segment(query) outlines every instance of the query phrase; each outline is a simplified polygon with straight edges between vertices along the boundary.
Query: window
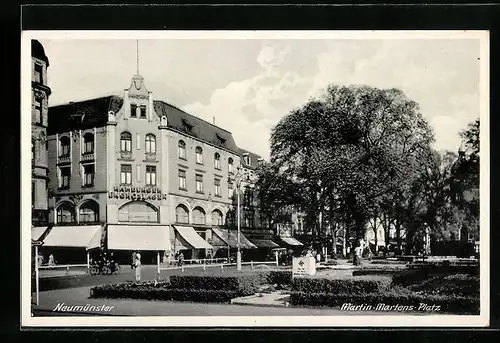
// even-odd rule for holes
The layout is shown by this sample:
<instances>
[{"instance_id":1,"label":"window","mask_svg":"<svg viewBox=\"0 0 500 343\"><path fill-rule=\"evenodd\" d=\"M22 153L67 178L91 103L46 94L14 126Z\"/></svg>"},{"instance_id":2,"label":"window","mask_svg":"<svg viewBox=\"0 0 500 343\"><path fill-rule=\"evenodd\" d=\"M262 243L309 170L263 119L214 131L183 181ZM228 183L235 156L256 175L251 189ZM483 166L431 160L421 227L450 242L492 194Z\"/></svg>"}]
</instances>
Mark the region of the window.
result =
<instances>
[{"instance_id":1,"label":"window","mask_svg":"<svg viewBox=\"0 0 500 343\"><path fill-rule=\"evenodd\" d=\"M199 193L203 193L203 175L199 174L196 174L196 192Z\"/></svg>"},{"instance_id":2,"label":"window","mask_svg":"<svg viewBox=\"0 0 500 343\"><path fill-rule=\"evenodd\" d=\"M176 208L176 222L179 223L189 223L189 213L187 208L183 205L178 205Z\"/></svg>"},{"instance_id":3,"label":"window","mask_svg":"<svg viewBox=\"0 0 500 343\"><path fill-rule=\"evenodd\" d=\"M131 152L132 139L132 135L128 132L123 132L122 134L121 132L120 148L122 152Z\"/></svg>"},{"instance_id":4,"label":"window","mask_svg":"<svg viewBox=\"0 0 500 343\"><path fill-rule=\"evenodd\" d=\"M69 137L65 136L60 138L60 153L59 157L69 157L70 155L70 141Z\"/></svg>"},{"instance_id":5,"label":"window","mask_svg":"<svg viewBox=\"0 0 500 343\"><path fill-rule=\"evenodd\" d=\"M33 207L35 204L36 188L35 190L36 184L33 180L32 182L31 195L31 203Z\"/></svg>"},{"instance_id":6,"label":"window","mask_svg":"<svg viewBox=\"0 0 500 343\"><path fill-rule=\"evenodd\" d=\"M204 225L206 222L206 217L205 212L202 208L198 207L194 208L192 213L193 219L193 224L197 224Z\"/></svg>"},{"instance_id":7,"label":"window","mask_svg":"<svg viewBox=\"0 0 500 343\"><path fill-rule=\"evenodd\" d=\"M222 213L218 210L214 210L212 213L212 225L223 225L223 217Z\"/></svg>"},{"instance_id":8,"label":"window","mask_svg":"<svg viewBox=\"0 0 500 343\"><path fill-rule=\"evenodd\" d=\"M155 154L156 154L156 139L154 135L152 134L147 134L145 140L145 145L146 153Z\"/></svg>"},{"instance_id":9,"label":"window","mask_svg":"<svg viewBox=\"0 0 500 343\"><path fill-rule=\"evenodd\" d=\"M137 105L135 104L131 104L130 107L130 116L133 118L137 118Z\"/></svg>"},{"instance_id":10,"label":"window","mask_svg":"<svg viewBox=\"0 0 500 343\"><path fill-rule=\"evenodd\" d=\"M196 155L196 163L199 164L203 164L203 151L201 147L196 147L196 151L195 149Z\"/></svg>"},{"instance_id":11,"label":"window","mask_svg":"<svg viewBox=\"0 0 500 343\"><path fill-rule=\"evenodd\" d=\"M75 222L75 218L74 207L70 203L64 202L62 204L58 206L56 213L57 213L57 224L66 223L73 223Z\"/></svg>"},{"instance_id":12,"label":"window","mask_svg":"<svg viewBox=\"0 0 500 343\"><path fill-rule=\"evenodd\" d=\"M80 206L79 213L79 221L80 223L87 222L98 222L99 220L99 206L96 202L92 201L88 201L86 202Z\"/></svg>"},{"instance_id":13,"label":"window","mask_svg":"<svg viewBox=\"0 0 500 343\"><path fill-rule=\"evenodd\" d=\"M31 141L31 160L32 162L35 161L36 157L36 142L33 138Z\"/></svg>"},{"instance_id":14,"label":"window","mask_svg":"<svg viewBox=\"0 0 500 343\"><path fill-rule=\"evenodd\" d=\"M220 179L216 179L218 178L214 179L214 190L215 196L219 196L219 197L221 196L221 192Z\"/></svg>"},{"instance_id":15,"label":"window","mask_svg":"<svg viewBox=\"0 0 500 343\"><path fill-rule=\"evenodd\" d=\"M181 140L181 141L178 142L178 152L179 158L184 159L186 159L186 146L185 142Z\"/></svg>"},{"instance_id":16,"label":"window","mask_svg":"<svg viewBox=\"0 0 500 343\"><path fill-rule=\"evenodd\" d=\"M95 172L95 168L94 164L90 164L88 165L84 165L84 186L93 186L94 184Z\"/></svg>"},{"instance_id":17,"label":"window","mask_svg":"<svg viewBox=\"0 0 500 343\"><path fill-rule=\"evenodd\" d=\"M133 201L124 205L119 209L118 214L118 222L158 222L159 220L158 211L155 207L148 203L143 201Z\"/></svg>"},{"instance_id":18,"label":"window","mask_svg":"<svg viewBox=\"0 0 500 343\"><path fill-rule=\"evenodd\" d=\"M214 165L215 169L221 170L220 155L219 153L215 153L214 158Z\"/></svg>"},{"instance_id":19,"label":"window","mask_svg":"<svg viewBox=\"0 0 500 343\"><path fill-rule=\"evenodd\" d=\"M186 190L186 171L184 170L180 170L178 171L179 189L184 190Z\"/></svg>"},{"instance_id":20,"label":"window","mask_svg":"<svg viewBox=\"0 0 500 343\"><path fill-rule=\"evenodd\" d=\"M193 125L190 124L186 119L182 119L183 128L185 132L191 133L192 131Z\"/></svg>"},{"instance_id":21,"label":"window","mask_svg":"<svg viewBox=\"0 0 500 343\"><path fill-rule=\"evenodd\" d=\"M34 81L38 83L42 83L43 85L43 66L35 63L34 68Z\"/></svg>"},{"instance_id":22,"label":"window","mask_svg":"<svg viewBox=\"0 0 500 343\"><path fill-rule=\"evenodd\" d=\"M228 161L228 172L230 173L234 173L233 159L231 158L229 158Z\"/></svg>"},{"instance_id":23,"label":"window","mask_svg":"<svg viewBox=\"0 0 500 343\"><path fill-rule=\"evenodd\" d=\"M43 121L42 106L42 99L36 98L35 99L35 112L36 122L40 124L41 125L43 125Z\"/></svg>"},{"instance_id":24,"label":"window","mask_svg":"<svg viewBox=\"0 0 500 343\"><path fill-rule=\"evenodd\" d=\"M145 105L141 105L140 108L140 118L145 119L146 117L146 113L147 113L146 111L147 109Z\"/></svg>"},{"instance_id":25,"label":"window","mask_svg":"<svg viewBox=\"0 0 500 343\"><path fill-rule=\"evenodd\" d=\"M132 173L132 166L127 164L122 164L121 167L121 173L120 178L121 184L128 185L132 184L131 183Z\"/></svg>"},{"instance_id":26,"label":"window","mask_svg":"<svg viewBox=\"0 0 500 343\"><path fill-rule=\"evenodd\" d=\"M244 162L246 165L250 165L250 159L249 155L245 155L244 158Z\"/></svg>"},{"instance_id":27,"label":"window","mask_svg":"<svg viewBox=\"0 0 500 343\"><path fill-rule=\"evenodd\" d=\"M217 133L216 136L218 144L224 146L226 142L226 139L225 139L219 135Z\"/></svg>"},{"instance_id":28,"label":"window","mask_svg":"<svg viewBox=\"0 0 500 343\"><path fill-rule=\"evenodd\" d=\"M228 184L228 198L232 198L233 196L233 183L229 181Z\"/></svg>"},{"instance_id":29,"label":"window","mask_svg":"<svg viewBox=\"0 0 500 343\"><path fill-rule=\"evenodd\" d=\"M60 179L59 188L62 189L68 189L70 185L71 172L70 167L60 167Z\"/></svg>"},{"instance_id":30,"label":"window","mask_svg":"<svg viewBox=\"0 0 500 343\"><path fill-rule=\"evenodd\" d=\"M90 154L94 152L94 135L90 133L86 133L84 136L84 149L83 153L86 154Z\"/></svg>"},{"instance_id":31,"label":"window","mask_svg":"<svg viewBox=\"0 0 500 343\"><path fill-rule=\"evenodd\" d=\"M156 185L156 166L146 166L146 180L145 178L146 185L152 186Z\"/></svg>"}]
</instances>

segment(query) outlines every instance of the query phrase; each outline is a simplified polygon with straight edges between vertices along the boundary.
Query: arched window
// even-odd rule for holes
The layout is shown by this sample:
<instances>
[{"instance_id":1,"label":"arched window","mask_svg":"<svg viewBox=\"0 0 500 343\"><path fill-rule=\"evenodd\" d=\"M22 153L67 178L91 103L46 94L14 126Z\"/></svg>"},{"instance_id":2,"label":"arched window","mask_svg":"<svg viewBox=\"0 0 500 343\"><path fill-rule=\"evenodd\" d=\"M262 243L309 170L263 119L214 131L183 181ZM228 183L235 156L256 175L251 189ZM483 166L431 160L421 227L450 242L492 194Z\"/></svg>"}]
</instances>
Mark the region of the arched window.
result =
<instances>
[{"instance_id":1,"label":"arched window","mask_svg":"<svg viewBox=\"0 0 500 343\"><path fill-rule=\"evenodd\" d=\"M83 153L85 154L89 154L94 152L94 135L91 133L86 133L83 138L84 140L84 146Z\"/></svg>"},{"instance_id":2,"label":"arched window","mask_svg":"<svg viewBox=\"0 0 500 343\"><path fill-rule=\"evenodd\" d=\"M159 220L158 211L155 207L148 203L143 201L133 201L124 205L119 209L118 218L119 222L158 222Z\"/></svg>"},{"instance_id":3,"label":"arched window","mask_svg":"<svg viewBox=\"0 0 500 343\"><path fill-rule=\"evenodd\" d=\"M131 152L132 140L132 135L128 132L122 132L120 138L120 148L122 152Z\"/></svg>"},{"instance_id":4,"label":"arched window","mask_svg":"<svg viewBox=\"0 0 500 343\"><path fill-rule=\"evenodd\" d=\"M75 211L74 207L71 203L67 202L64 202L58 206L56 211L57 215L57 224L62 224L75 223Z\"/></svg>"},{"instance_id":5,"label":"arched window","mask_svg":"<svg viewBox=\"0 0 500 343\"><path fill-rule=\"evenodd\" d=\"M212 225L219 225L219 226L223 225L223 216L221 211L216 209L212 211Z\"/></svg>"},{"instance_id":6,"label":"arched window","mask_svg":"<svg viewBox=\"0 0 500 343\"><path fill-rule=\"evenodd\" d=\"M154 135L152 134L147 134L145 138L145 145L146 153L156 154L156 139Z\"/></svg>"},{"instance_id":7,"label":"arched window","mask_svg":"<svg viewBox=\"0 0 500 343\"><path fill-rule=\"evenodd\" d=\"M184 141L180 140L178 143L178 152L179 158L184 159L186 159L186 145Z\"/></svg>"},{"instance_id":8,"label":"arched window","mask_svg":"<svg viewBox=\"0 0 500 343\"><path fill-rule=\"evenodd\" d=\"M219 153L215 153L214 156L214 165L215 169L221 170L220 155Z\"/></svg>"},{"instance_id":9,"label":"arched window","mask_svg":"<svg viewBox=\"0 0 500 343\"><path fill-rule=\"evenodd\" d=\"M226 225L230 228L234 227L235 225L235 212L233 210L229 210L226 214Z\"/></svg>"},{"instance_id":10,"label":"arched window","mask_svg":"<svg viewBox=\"0 0 500 343\"><path fill-rule=\"evenodd\" d=\"M193 224L199 224L203 225L206 224L206 215L204 210L200 207L195 207L193 210L192 214L193 220Z\"/></svg>"},{"instance_id":11,"label":"arched window","mask_svg":"<svg viewBox=\"0 0 500 343\"><path fill-rule=\"evenodd\" d=\"M202 148L198 146L195 150L196 156L196 163L201 164L203 164L203 152Z\"/></svg>"},{"instance_id":12,"label":"arched window","mask_svg":"<svg viewBox=\"0 0 500 343\"><path fill-rule=\"evenodd\" d=\"M62 157L69 157L70 155L70 141L69 137L65 136L64 136L60 138L60 152L59 156Z\"/></svg>"},{"instance_id":13,"label":"arched window","mask_svg":"<svg viewBox=\"0 0 500 343\"><path fill-rule=\"evenodd\" d=\"M234 169L233 160L234 159L230 158L228 160L228 172L230 173L234 173Z\"/></svg>"},{"instance_id":14,"label":"arched window","mask_svg":"<svg viewBox=\"0 0 500 343\"><path fill-rule=\"evenodd\" d=\"M99 206L97 202L90 200L81 205L79 209L79 221L80 223L89 222L98 222L99 220Z\"/></svg>"},{"instance_id":15,"label":"arched window","mask_svg":"<svg viewBox=\"0 0 500 343\"><path fill-rule=\"evenodd\" d=\"M189 223L189 212L187 208L183 205L181 204L176 207L176 222L179 223Z\"/></svg>"}]
</instances>

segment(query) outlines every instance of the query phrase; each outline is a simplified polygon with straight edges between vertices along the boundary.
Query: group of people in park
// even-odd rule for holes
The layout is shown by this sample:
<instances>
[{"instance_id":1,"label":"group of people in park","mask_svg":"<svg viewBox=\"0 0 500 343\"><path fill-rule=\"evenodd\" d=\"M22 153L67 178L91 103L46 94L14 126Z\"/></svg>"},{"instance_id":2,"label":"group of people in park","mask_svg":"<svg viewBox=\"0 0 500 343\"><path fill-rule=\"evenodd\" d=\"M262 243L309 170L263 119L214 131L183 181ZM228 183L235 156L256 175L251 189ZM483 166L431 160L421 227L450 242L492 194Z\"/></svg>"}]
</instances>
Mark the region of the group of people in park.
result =
<instances>
[{"instance_id":1,"label":"group of people in park","mask_svg":"<svg viewBox=\"0 0 500 343\"><path fill-rule=\"evenodd\" d=\"M43 254L38 253L37 260L38 266L41 266L45 264L45 260ZM52 266L56 265L55 258L53 254L50 254L48 258L47 266Z\"/></svg>"}]
</instances>

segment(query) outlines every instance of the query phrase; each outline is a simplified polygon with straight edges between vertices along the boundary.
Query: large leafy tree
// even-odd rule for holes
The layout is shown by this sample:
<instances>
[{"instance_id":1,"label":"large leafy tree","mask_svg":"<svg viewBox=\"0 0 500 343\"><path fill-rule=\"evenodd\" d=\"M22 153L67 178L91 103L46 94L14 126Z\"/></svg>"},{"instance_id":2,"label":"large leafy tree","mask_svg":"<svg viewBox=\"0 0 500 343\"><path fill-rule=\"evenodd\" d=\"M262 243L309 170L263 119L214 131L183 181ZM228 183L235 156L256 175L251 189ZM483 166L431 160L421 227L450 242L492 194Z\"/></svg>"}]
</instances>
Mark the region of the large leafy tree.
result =
<instances>
[{"instance_id":1,"label":"large leafy tree","mask_svg":"<svg viewBox=\"0 0 500 343\"><path fill-rule=\"evenodd\" d=\"M329 86L319 99L314 99L292 112L281 120L274 129L271 136L271 162L284 178L293 181L293 191L299 198L298 203L306 215L306 224L314 227L317 233L322 229L322 222L316 219L324 217L323 213L333 213L332 209L337 209L337 220L341 217L347 230L353 230L360 238L364 233L365 225L371 215L379 206L386 195L408 187L415 169L429 150L433 137L431 129L420 113L417 103L409 99L398 89L383 90L366 86Z\"/></svg>"}]
</instances>

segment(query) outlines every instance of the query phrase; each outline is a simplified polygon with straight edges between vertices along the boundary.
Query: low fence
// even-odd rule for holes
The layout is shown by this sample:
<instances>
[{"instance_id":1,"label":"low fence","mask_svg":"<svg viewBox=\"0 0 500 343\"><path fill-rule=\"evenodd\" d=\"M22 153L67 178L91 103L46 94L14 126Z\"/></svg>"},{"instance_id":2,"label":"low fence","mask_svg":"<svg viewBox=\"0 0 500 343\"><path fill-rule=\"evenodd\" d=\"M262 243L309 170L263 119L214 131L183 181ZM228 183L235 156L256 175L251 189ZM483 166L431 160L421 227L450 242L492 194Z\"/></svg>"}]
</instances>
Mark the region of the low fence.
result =
<instances>
[{"instance_id":1,"label":"low fence","mask_svg":"<svg viewBox=\"0 0 500 343\"><path fill-rule=\"evenodd\" d=\"M182 261L187 264L178 265L178 260L170 260L164 261L163 265L158 265L157 273L159 278L161 271L172 270L181 270L182 272L186 269L195 268L202 268L204 271L208 268L219 268L222 270L226 267L231 267L237 265L237 263L229 261L227 258L219 258L215 259L196 259L186 260ZM267 265L278 266L278 261L250 261L248 262L241 262L241 266L246 265L251 267L251 269L259 265ZM168 266L163 266L167 263L169 263Z\"/></svg>"},{"instance_id":2,"label":"low fence","mask_svg":"<svg viewBox=\"0 0 500 343\"><path fill-rule=\"evenodd\" d=\"M83 274L89 272L87 264L66 264L62 265L44 265L38 266L39 273L42 274L41 277L48 276L56 276L76 274ZM77 273L78 270L81 273Z\"/></svg>"}]
</instances>

